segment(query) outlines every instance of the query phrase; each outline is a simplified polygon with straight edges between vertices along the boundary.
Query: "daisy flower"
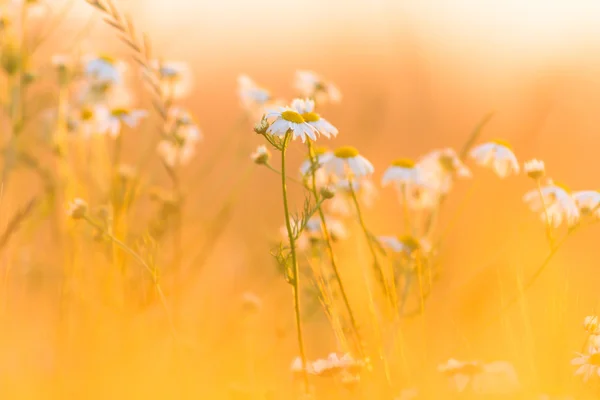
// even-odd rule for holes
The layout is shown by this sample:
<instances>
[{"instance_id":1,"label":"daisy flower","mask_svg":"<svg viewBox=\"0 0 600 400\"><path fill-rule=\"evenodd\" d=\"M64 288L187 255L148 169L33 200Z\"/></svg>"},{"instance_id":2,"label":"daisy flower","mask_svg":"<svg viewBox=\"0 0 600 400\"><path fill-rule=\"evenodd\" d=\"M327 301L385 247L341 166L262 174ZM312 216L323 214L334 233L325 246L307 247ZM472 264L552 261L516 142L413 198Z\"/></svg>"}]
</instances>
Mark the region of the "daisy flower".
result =
<instances>
[{"instance_id":1,"label":"daisy flower","mask_svg":"<svg viewBox=\"0 0 600 400\"><path fill-rule=\"evenodd\" d=\"M333 156L323 165L326 171L335 175L340 179L355 178L362 178L373 174L374 170L373 166L365 157L361 156L356 148L349 146L345 146L337 149L333 152Z\"/></svg>"},{"instance_id":2,"label":"daisy flower","mask_svg":"<svg viewBox=\"0 0 600 400\"><path fill-rule=\"evenodd\" d=\"M486 143L477 146L471 150L470 155L478 165L489 167L501 178L505 178L511 174L518 174L520 170L520 167L516 157L508 144L500 140Z\"/></svg>"},{"instance_id":3,"label":"daisy flower","mask_svg":"<svg viewBox=\"0 0 600 400\"><path fill-rule=\"evenodd\" d=\"M422 178L421 171L416 167L416 163L411 159L396 159L385 171L382 178L382 186L387 186L393 182L400 184L417 183L423 183Z\"/></svg>"},{"instance_id":4,"label":"daisy flower","mask_svg":"<svg viewBox=\"0 0 600 400\"><path fill-rule=\"evenodd\" d=\"M575 371L575 375L582 375L584 382L587 382L591 377L595 375L600 376L600 352L594 352L589 354L584 354L578 353L578 356L574 358L571 362L572 366L573 365L579 366L577 370Z\"/></svg>"},{"instance_id":5,"label":"daisy flower","mask_svg":"<svg viewBox=\"0 0 600 400\"><path fill-rule=\"evenodd\" d=\"M387 186L391 183L394 183L400 200L402 202L406 201L408 205L411 209L429 209L434 207L438 204L439 196L439 192L436 184L427 180L428 176L424 174L423 169L418 167L414 161L409 159L400 159L393 161L391 166L387 168L382 178L382 186Z\"/></svg>"},{"instance_id":6,"label":"daisy flower","mask_svg":"<svg viewBox=\"0 0 600 400\"><path fill-rule=\"evenodd\" d=\"M104 134L107 130L107 126L110 115L109 111L106 107L100 106L91 106L89 107L83 107L72 110L68 118L68 127L71 132L76 132L85 138L89 138L94 134Z\"/></svg>"},{"instance_id":7,"label":"daisy flower","mask_svg":"<svg viewBox=\"0 0 600 400\"><path fill-rule=\"evenodd\" d=\"M545 166L544 162L536 159L532 159L524 163L524 171L531 179L538 180L545 176Z\"/></svg>"},{"instance_id":8,"label":"daisy flower","mask_svg":"<svg viewBox=\"0 0 600 400\"><path fill-rule=\"evenodd\" d=\"M122 108L114 108L110 110L106 127L109 135L114 138L119 135L123 124L131 128L137 127L142 119L148 116L147 110Z\"/></svg>"},{"instance_id":9,"label":"daisy flower","mask_svg":"<svg viewBox=\"0 0 600 400\"><path fill-rule=\"evenodd\" d=\"M539 196L539 191L535 189L528 192L522 198L532 211L540 213L540 217L543 222L548 223L554 227L558 227L565 221L569 226L573 226L579 221L580 215L579 209L575 201L566 189L556 184L552 183L541 188L542 197Z\"/></svg>"},{"instance_id":10,"label":"daisy flower","mask_svg":"<svg viewBox=\"0 0 600 400\"><path fill-rule=\"evenodd\" d=\"M581 215L592 215L597 218L600 218L600 192L593 190L588 190L584 191L573 192L572 196L580 211Z\"/></svg>"},{"instance_id":11,"label":"daisy flower","mask_svg":"<svg viewBox=\"0 0 600 400\"><path fill-rule=\"evenodd\" d=\"M385 248L390 250L396 253L401 253L407 256L413 255L415 251L421 249L424 251L430 250L430 245L424 241L420 241L412 236L405 236L401 237L391 236L378 236L377 239L381 245Z\"/></svg>"},{"instance_id":12,"label":"daisy flower","mask_svg":"<svg viewBox=\"0 0 600 400\"><path fill-rule=\"evenodd\" d=\"M100 55L98 56L87 56L85 59L84 72L86 77L96 82L112 84L121 84L123 79L123 74L126 68L126 64L107 55Z\"/></svg>"},{"instance_id":13,"label":"daisy flower","mask_svg":"<svg viewBox=\"0 0 600 400\"><path fill-rule=\"evenodd\" d=\"M326 81L314 72L306 70L300 70L296 72L294 85L303 97L315 99L318 103L324 103L328 102L337 103L341 101L341 94L337 87L331 83Z\"/></svg>"},{"instance_id":14,"label":"daisy flower","mask_svg":"<svg viewBox=\"0 0 600 400\"><path fill-rule=\"evenodd\" d=\"M180 99L188 95L191 90L193 77L188 64L183 62L173 61L167 61L153 60L151 63L152 68L156 70L160 78L162 92L172 99Z\"/></svg>"},{"instance_id":15,"label":"daisy flower","mask_svg":"<svg viewBox=\"0 0 600 400\"><path fill-rule=\"evenodd\" d=\"M318 132L313 126L309 125L299 113L290 107L281 107L277 110L271 110L266 113L266 118L275 118L275 120L268 128L266 133L284 138L288 131L291 131L294 139L300 136L302 142L306 142L306 136L313 140L316 140L316 135Z\"/></svg>"},{"instance_id":16,"label":"daisy flower","mask_svg":"<svg viewBox=\"0 0 600 400\"><path fill-rule=\"evenodd\" d=\"M309 125L313 127L321 134L329 138L332 136L337 136L338 130L330 123L314 111L314 101L308 99L304 100L300 99L295 99L292 103L291 108L295 109Z\"/></svg>"},{"instance_id":17,"label":"daisy flower","mask_svg":"<svg viewBox=\"0 0 600 400\"><path fill-rule=\"evenodd\" d=\"M441 193L445 194L449 192L452 186L455 177L468 178L472 176L471 171L464 164L454 150L449 147L444 149L434 150L421 158L415 167L419 171L424 180Z\"/></svg>"},{"instance_id":18,"label":"daisy flower","mask_svg":"<svg viewBox=\"0 0 600 400\"><path fill-rule=\"evenodd\" d=\"M256 151L251 154L251 158L253 162L260 165L263 164L267 164L269 160L271 155L269 151L265 145L259 145L256 150Z\"/></svg>"},{"instance_id":19,"label":"daisy flower","mask_svg":"<svg viewBox=\"0 0 600 400\"><path fill-rule=\"evenodd\" d=\"M333 152L324 146L314 148L315 157L316 165L317 163L316 170L321 169L324 163L328 161L333 155ZM303 177L309 175L312 169L312 163L309 157L300 165L300 172Z\"/></svg>"}]
</instances>

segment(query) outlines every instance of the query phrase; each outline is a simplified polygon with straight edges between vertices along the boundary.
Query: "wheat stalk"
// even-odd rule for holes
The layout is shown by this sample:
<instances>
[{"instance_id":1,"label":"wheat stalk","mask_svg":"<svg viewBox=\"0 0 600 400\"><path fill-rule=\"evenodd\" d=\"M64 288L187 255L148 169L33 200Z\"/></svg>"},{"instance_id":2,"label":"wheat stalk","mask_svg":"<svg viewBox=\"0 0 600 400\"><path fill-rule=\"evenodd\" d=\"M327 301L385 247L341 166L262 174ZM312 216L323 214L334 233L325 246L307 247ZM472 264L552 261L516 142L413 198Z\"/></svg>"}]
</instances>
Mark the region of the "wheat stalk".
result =
<instances>
[{"instance_id":1,"label":"wheat stalk","mask_svg":"<svg viewBox=\"0 0 600 400\"><path fill-rule=\"evenodd\" d=\"M38 202L38 198L34 197L21 209L16 212L8 223L4 231L0 237L0 250L2 250L8 243L13 235L16 233L23 222L33 211L35 206Z\"/></svg>"},{"instance_id":2,"label":"wheat stalk","mask_svg":"<svg viewBox=\"0 0 600 400\"><path fill-rule=\"evenodd\" d=\"M146 83L150 86L152 96L152 104L163 120L167 120L168 112L171 106L171 101L166 98L160 85L161 78L155 68L151 66L152 54L152 50L148 36L144 33L138 34L130 16L122 13L112 0L84 0L89 4L102 13L104 17L103 21L118 31L120 40L128 46L133 53L133 58L140 66L143 70L143 77Z\"/></svg>"}]
</instances>

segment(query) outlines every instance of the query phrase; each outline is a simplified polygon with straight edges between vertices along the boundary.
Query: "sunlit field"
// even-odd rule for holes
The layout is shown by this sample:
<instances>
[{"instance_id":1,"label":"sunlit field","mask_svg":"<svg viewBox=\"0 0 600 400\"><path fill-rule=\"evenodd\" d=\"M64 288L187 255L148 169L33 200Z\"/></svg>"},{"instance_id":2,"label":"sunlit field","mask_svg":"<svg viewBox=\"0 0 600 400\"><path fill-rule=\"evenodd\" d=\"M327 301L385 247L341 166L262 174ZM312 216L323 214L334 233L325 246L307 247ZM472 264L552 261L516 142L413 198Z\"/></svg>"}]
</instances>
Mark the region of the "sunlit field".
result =
<instances>
[{"instance_id":1,"label":"sunlit field","mask_svg":"<svg viewBox=\"0 0 600 400\"><path fill-rule=\"evenodd\" d=\"M551 400L600 398L600 181L600 5L593 1L483 1L307 0L303 2L209 0L0 0L1 149L0 214L0 399L186 399L311 400L508 399Z\"/></svg>"}]
</instances>

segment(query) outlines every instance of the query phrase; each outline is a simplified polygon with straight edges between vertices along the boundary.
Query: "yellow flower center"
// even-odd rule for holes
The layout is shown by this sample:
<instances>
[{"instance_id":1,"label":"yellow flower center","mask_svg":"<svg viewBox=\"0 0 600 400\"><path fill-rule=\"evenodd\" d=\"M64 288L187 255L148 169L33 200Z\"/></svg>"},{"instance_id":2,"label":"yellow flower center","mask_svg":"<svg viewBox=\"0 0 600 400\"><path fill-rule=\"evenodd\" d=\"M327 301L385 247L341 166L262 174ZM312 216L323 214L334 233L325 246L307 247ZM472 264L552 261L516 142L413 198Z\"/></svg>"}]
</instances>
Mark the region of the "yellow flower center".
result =
<instances>
[{"instance_id":1,"label":"yellow flower center","mask_svg":"<svg viewBox=\"0 0 600 400\"><path fill-rule=\"evenodd\" d=\"M393 161L391 165L395 167L408 168L414 168L415 164L416 163L412 160L407 158L401 158Z\"/></svg>"},{"instance_id":2,"label":"yellow flower center","mask_svg":"<svg viewBox=\"0 0 600 400\"><path fill-rule=\"evenodd\" d=\"M439 161L439 162L443 169L450 172L454 172L456 169L455 163L455 159L451 156L445 154L440 156Z\"/></svg>"},{"instance_id":3,"label":"yellow flower center","mask_svg":"<svg viewBox=\"0 0 600 400\"><path fill-rule=\"evenodd\" d=\"M359 153L357 149L351 146L344 146L339 148L334 151L334 155L338 158L345 158L343 159L351 158L355 157L359 155Z\"/></svg>"},{"instance_id":4,"label":"yellow flower center","mask_svg":"<svg viewBox=\"0 0 600 400\"><path fill-rule=\"evenodd\" d=\"M328 152L330 150L325 146L319 146L314 149L315 153L315 155L322 155Z\"/></svg>"},{"instance_id":5,"label":"yellow flower center","mask_svg":"<svg viewBox=\"0 0 600 400\"><path fill-rule=\"evenodd\" d=\"M116 60L112 57L108 55L104 54L105 55L101 55L97 58L109 64L114 65Z\"/></svg>"},{"instance_id":6,"label":"yellow flower center","mask_svg":"<svg viewBox=\"0 0 600 400\"><path fill-rule=\"evenodd\" d=\"M559 182L553 182L552 185L560 188L564 190L565 192L570 193L571 193L571 191L569 187L563 183Z\"/></svg>"},{"instance_id":7,"label":"yellow flower center","mask_svg":"<svg viewBox=\"0 0 600 400\"><path fill-rule=\"evenodd\" d=\"M123 108L116 108L111 111L111 115L115 117L122 117L129 114L129 112L127 109Z\"/></svg>"},{"instance_id":8,"label":"yellow flower center","mask_svg":"<svg viewBox=\"0 0 600 400\"><path fill-rule=\"evenodd\" d=\"M92 119L94 114L92 110L88 108L85 108L81 110L81 114L80 116L81 120L86 121L88 121Z\"/></svg>"},{"instance_id":9,"label":"yellow flower center","mask_svg":"<svg viewBox=\"0 0 600 400\"><path fill-rule=\"evenodd\" d=\"M591 365L595 366L600 367L600 353L593 353L595 354L590 355L588 362Z\"/></svg>"},{"instance_id":10,"label":"yellow flower center","mask_svg":"<svg viewBox=\"0 0 600 400\"><path fill-rule=\"evenodd\" d=\"M417 239L410 235L404 235L406 236L399 237L399 241L405 246L408 248L411 253L416 250L420 247L419 241Z\"/></svg>"},{"instance_id":11,"label":"yellow flower center","mask_svg":"<svg viewBox=\"0 0 600 400\"><path fill-rule=\"evenodd\" d=\"M288 110L285 111L281 113L281 118L287 121L299 124L304 123L305 121L301 114L298 113L294 111Z\"/></svg>"},{"instance_id":12,"label":"yellow flower center","mask_svg":"<svg viewBox=\"0 0 600 400\"><path fill-rule=\"evenodd\" d=\"M500 145L512 150L512 147L508 141L501 139L496 139L491 142L494 143L498 145Z\"/></svg>"},{"instance_id":13,"label":"yellow flower center","mask_svg":"<svg viewBox=\"0 0 600 400\"><path fill-rule=\"evenodd\" d=\"M302 118L307 122L315 122L320 120L320 115L314 112L310 112L308 113L304 113L302 114Z\"/></svg>"}]
</instances>

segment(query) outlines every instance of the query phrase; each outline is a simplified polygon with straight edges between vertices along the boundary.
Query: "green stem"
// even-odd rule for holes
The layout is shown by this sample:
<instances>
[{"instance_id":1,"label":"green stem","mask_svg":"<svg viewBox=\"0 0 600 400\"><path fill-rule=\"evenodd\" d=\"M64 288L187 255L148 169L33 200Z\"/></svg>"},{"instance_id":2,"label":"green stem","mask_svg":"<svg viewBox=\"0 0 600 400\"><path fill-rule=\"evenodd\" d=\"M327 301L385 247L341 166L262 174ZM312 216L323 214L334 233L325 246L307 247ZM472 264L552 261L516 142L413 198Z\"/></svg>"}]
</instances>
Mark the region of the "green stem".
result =
<instances>
[{"instance_id":1,"label":"green stem","mask_svg":"<svg viewBox=\"0 0 600 400\"><path fill-rule=\"evenodd\" d=\"M362 342L357 323L353 312L344 286L341 279L337 265L334 253L330 235L323 210L318 196L316 181L316 164L317 162L312 145L312 143L309 139L307 142L310 160L312 167L311 179L312 181L311 190L316 202L318 206L317 208L322 227L323 235L327 248L329 259L341 292L343 300L348 312L355 335L358 349L362 357L364 357L364 352L362 348Z\"/></svg>"},{"instance_id":2,"label":"green stem","mask_svg":"<svg viewBox=\"0 0 600 400\"><path fill-rule=\"evenodd\" d=\"M305 393L309 394L309 382L307 370L307 362L305 353L301 323L301 319L299 297L299 271L296 252L294 235L291 224L287 193L285 165L285 159L287 147L291 137L289 130L284 139L284 143L281 152L281 182L285 221L290 245L290 250L292 259L293 271L293 286L294 306L296 325L298 343L302 366Z\"/></svg>"},{"instance_id":3,"label":"green stem","mask_svg":"<svg viewBox=\"0 0 600 400\"><path fill-rule=\"evenodd\" d=\"M375 268L382 282L386 296L389 298L390 294L386 280L373 243L373 239L366 226L358 200L353 186L353 181L349 178L349 188L352 200L355 206L359 223L364 233L368 246L370 253L372 257Z\"/></svg>"}]
</instances>

